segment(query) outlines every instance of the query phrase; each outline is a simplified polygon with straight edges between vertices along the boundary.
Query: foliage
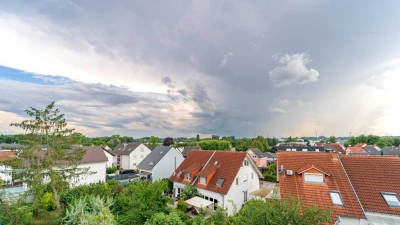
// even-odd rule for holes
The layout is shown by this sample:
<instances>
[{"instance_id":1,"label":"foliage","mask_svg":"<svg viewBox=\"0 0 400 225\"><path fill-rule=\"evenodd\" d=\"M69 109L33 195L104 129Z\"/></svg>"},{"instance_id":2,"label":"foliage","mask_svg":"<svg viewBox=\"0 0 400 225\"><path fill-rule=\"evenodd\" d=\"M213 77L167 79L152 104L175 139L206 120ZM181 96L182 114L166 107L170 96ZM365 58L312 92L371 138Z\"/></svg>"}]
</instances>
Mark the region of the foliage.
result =
<instances>
[{"instance_id":1,"label":"foliage","mask_svg":"<svg viewBox=\"0 0 400 225\"><path fill-rule=\"evenodd\" d=\"M267 138L267 139L269 146L276 146L279 142L280 141L276 138Z\"/></svg>"},{"instance_id":2,"label":"foliage","mask_svg":"<svg viewBox=\"0 0 400 225\"><path fill-rule=\"evenodd\" d=\"M196 140L197 142L200 141L200 135L198 133L196 136Z\"/></svg>"},{"instance_id":3,"label":"foliage","mask_svg":"<svg viewBox=\"0 0 400 225\"><path fill-rule=\"evenodd\" d=\"M220 138L220 136L218 135L212 135L211 138L213 140L219 140Z\"/></svg>"},{"instance_id":4,"label":"foliage","mask_svg":"<svg viewBox=\"0 0 400 225\"><path fill-rule=\"evenodd\" d=\"M166 138L165 138L163 142L163 146L170 146L174 144L174 142L173 138L169 137L168 137Z\"/></svg>"},{"instance_id":5,"label":"foliage","mask_svg":"<svg viewBox=\"0 0 400 225\"><path fill-rule=\"evenodd\" d=\"M273 182L277 182L277 176L276 163L273 163L269 165L268 166L266 170L263 174L265 182L266 181Z\"/></svg>"},{"instance_id":6,"label":"foliage","mask_svg":"<svg viewBox=\"0 0 400 225\"><path fill-rule=\"evenodd\" d=\"M352 146L356 145L358 143L365 143L369 145L376 145L382 148L386 146L399 146L400 142L400 138L396 137L381 137L374 135L370 134L368 135L362 135L354 137L349 138L347 142L347 145L351 145Z\"/></svg>"},{"instance_id":7,"label":"foliage","mask_svg":"<svg viewBox=\"0 0 400 225\"><path fill-rule=\"evenodd\" d=\"M229 150L231 149L231 145L229 141L223 140L203 140L196 143L193 143L193 146L200 146L202 149L207 150Z\"/></svg>"},{"instance_id":8,"label":"foliage","mask_svg":"<svg viewBox=\"0 0 400 225\"><path fill-rule=\"evenodd\" d=\"M300 225L321 224L330 221L329 212L322 208L302 206L299 201L292 199L287 200L272 200L266 202L262 200L251 200L243 206L243 207L233 218L235 224L269 225L292 224Z\"/></svg>"},{"instance_id":9,"label":"foliage","mask_svg":"<svg viewBox=\"0 0 400 225\"><path fill-rule=\"evenodd\" d=\"M236 145L235 150L238 151L246 151L251 148L252 142L252 140L250 139L244 138L242 139L237 139L236 141Z\"/></svg>"},{"instance_id":10,"label":"foliage","mask_svg":"<svg viewBox=\"0 0 400 225\"><path fill-rule=\"evenodd\" d=\"M183 212L187 212L188 206L188 204L183 200L179 200L177 204L177 209Z\"/></svg>"},{"instance_id":11,"label":"foliage","mask_svg":"<svg viewBox=\"0 0 400 225\"><path fill-rule=\"evenodd\" d=\"M336 143L337 141L336 137L332 136L330 136L328 141L330 142L328 143Z\"/></svg>"},{"instance_id":12,"label":"foliage","mask_svg":"<svg viewBox=\"0 0 400 225\"><path fill-rule=\"evenodd\" d=\"M53 198L53 194L50 192L45 192L43 196L42 196L40 201L45 209L50 211L55 209L56 208L56 204Z\"/></svg>"},{"instance_id":13,"label":"foliage","mask_svg":"<svg viewBox=\"0 0 400 225\"><path fill-rule=\"evenodd\" d=\"M156 147L158 143L158 138L154 136L151 136L149 140L149 145L153 147Z\"/></svg>"},{"instance_id":14,"label":"foliage","mask_svg":"<svg viewBox=\"0 0 400 225\"><path fill-rule=\"evenodd\" d=\"M118 172L118 168L114 166L112 167L107 167L106 170L106 174L112 174L116 172L117 170Z\"/></svg>"},{"instance_id":15,"label":"foliage","mask_svg":"<svg viewBox=\"0 0 400 225\"><path fill-rule=\"evenodd\" d=\"M162 213L157 213L153 216L144 224L146 225L185 225L185 224L181 219L179 215L175 212L172 212L168 214Z\"/></svg>"},{"instance_id":16,"label":"foliage","mask_svg":"<svg viewBox=\"0 0 400 225\"><path fill-rule=\"evenodd\" d=\"M227 216L225 211L222 208L218 207L216 211L214 213L209 219L210 224L217 225L222 225L229 224L231 218Z\"/></svg>"},{"instance_id":17,"label":"foliage","mask_svg":"<svg viewBox=\"0 0 400 225\"><path fill-rule=\"evenodd\" d=\"M296 138L294 138L290 136L285 140L285 143L296 142L300 141Z\"/></svg>"},{"instance_id":18,"label":"foliage","mask_svg":"<svg viewBox=\"0 0 400 225\"><path fill-rule=\"evenodd\" d=\"M133 182L128 184L126 190L123 194L118 195L112 208L112 213L116 216L118 224L126 225L131 224L138 224L142 225L156 213L166 213L168 210L167 204L173 200L163 193L168 189L168 184L164 181L157 181L155 182Z\"/></svg>"},{"instance_id":19,"label":"foliage","mask_svg":"<svg viewBox=\"0 0 400 225\"><path fill-rule=\"evenodd\" d=\"M59 194L65 189L65 182L73 180L87 171L78 168L79 163L85 152L81 149L72 149L72 145L77 143L76 136L71 135L73 130L68 128L62 113L55 106L55 102L52 102L42 110L31 107L30 109L25 111L31 119L25 120L20 123L14 123L10 125L21 128L28 133L25 137L28 148L22 150L19 155L11 164L18 169L20 177L30 188L31 194L34 194L34 206L40 205L40 197L44 194L46 185L50 186L54 201L56 204L57 213L61 214L61 206L59 198ZM46 150L42 150L42 146L45 146Z\"/></svg>"},{"instance_id":20,"label":"foliage","mask_svg":"<svg viewBox=\"0 0 400 225\"><path fill-rule=\"evenodd\" d=\"M0 224L11 225L23 225L21 224L27 225L34 224L32 219L33 217L33 211L32 207L26 204L21 201L19 201L13 204L9 202L3 201L2 200L0 195Z\"/></svg>"},{"instance_id":21,"label":"foliage","mask_svg":"<svg viewBox=\"0 0 400 225\"><path fill-rule=\"evenodd\" d=\"M185 199L189 199L197 195L198 195L198 190L192 185L186 185L186 187L180 192L180 196L181 198L187 200Z\"/></svg>"},{"instance_id":22,"label":"foliage","mask_svg":"<svg viewBox=\"0 0 400 225\"><path fill-rule=\"evenodd\" d=\"M108 198L104 199L100 197L89 196L84 197L79 199L73 202L68 208L66 212L66 216L64 218L64 224L69 225L85 224L86 225L108 225L117 224L114 218L113 214L111 214L110 207L112 204L112 199Z\"/></svg>"}]
</instances>

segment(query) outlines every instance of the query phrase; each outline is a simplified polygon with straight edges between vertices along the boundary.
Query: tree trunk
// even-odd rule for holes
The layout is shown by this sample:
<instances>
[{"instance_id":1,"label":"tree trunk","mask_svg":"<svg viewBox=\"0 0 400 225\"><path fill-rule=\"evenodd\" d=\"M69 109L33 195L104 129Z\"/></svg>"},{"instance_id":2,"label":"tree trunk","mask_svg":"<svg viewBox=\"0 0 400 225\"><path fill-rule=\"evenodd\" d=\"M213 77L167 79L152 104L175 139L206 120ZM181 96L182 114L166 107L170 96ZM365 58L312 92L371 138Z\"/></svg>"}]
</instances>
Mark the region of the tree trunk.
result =
<instances>
[{"instance_id":1,"label":"tree trunk","mask_svg":"<svg viewBox=\"0 0 400 225\"><path fill-rule=\"evenodd\" d=\"M54 183L52 183L52 186L53 198L56 204L56 209L59 216L61 217L61 206L60 201L57 190L55 187Z\"/></svg>"}]
</instances>

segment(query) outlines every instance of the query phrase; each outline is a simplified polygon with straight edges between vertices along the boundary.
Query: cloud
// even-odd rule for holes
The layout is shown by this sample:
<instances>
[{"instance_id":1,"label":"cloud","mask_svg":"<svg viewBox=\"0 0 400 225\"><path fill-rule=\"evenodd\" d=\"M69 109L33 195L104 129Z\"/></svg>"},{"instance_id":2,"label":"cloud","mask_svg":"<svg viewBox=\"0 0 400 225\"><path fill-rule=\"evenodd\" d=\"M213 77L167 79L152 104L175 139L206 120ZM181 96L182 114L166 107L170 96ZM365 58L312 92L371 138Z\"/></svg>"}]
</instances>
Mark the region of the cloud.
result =
<instances>
[{"instance_id":1,"label":"cloud","mask_svg":"<svg viewBox=\"0 0 400 225\"><path fill-rule=\"evenodd\" d=\"M224 68L227 63L228 63L229 59L230 58L234 56L234 53L233 52L229 52L225 54L224 54L221 62L218 68L219 69L220 69Z\"/></svg>"},{"instance_id":2,"label":"cloud","mask_svg":"<svg viewBox=\"0 0 400 225\"><path fill-rule=\"evenodd\" d=\"M277 107L274 107L270 106L269 108L269 112L273 113L277 113L282 114L280 113L285 113L285 110L281 108Z\"/></svg>"},{"instance_id":3,"label":"cloud","mask_svg":"<svg viewBox=\"0 0 400 225\"><path fill-rule=\"evenodd\" d=\"M269 72L269 77L272 82L276 87L280 87L289 85L294 84L303 84L311 82L316 82L319 76L319 72L317 70L308 68L305 66L311 62L311 60L308 53L298 53L291 55L287 54L281 57L278 62L283 66L278 66Z\"/></svg>"}]
</instances>

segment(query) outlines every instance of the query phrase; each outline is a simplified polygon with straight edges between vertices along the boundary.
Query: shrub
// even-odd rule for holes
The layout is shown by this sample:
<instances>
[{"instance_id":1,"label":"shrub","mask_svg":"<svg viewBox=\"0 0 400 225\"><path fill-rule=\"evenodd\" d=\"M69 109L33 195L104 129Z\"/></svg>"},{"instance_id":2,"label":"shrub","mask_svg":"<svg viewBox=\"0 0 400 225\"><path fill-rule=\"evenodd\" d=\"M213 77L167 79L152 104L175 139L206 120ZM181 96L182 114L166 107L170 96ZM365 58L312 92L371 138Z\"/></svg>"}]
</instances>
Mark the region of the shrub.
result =
<instances>
[{"instance_id":1,"label":"shrub","mask_svg":"<svg viewBox=\"0 0 400 225\"><path fill-rule=\"evenodd\" d=\"M118 169L119 168L112 166L114 167L108 167L106 168L106 172L107 174L111 174L115 173Z\"/></svg>"},{"instance_id":2,"label":"shrub","mask_svg":"<svg viewBox=\"0 0 400 225\"><path fill-rule=\"evenodd\" d=\"M50 192L46 192L41 198L40 203L41 201L41 203L45 209L50 211L55 209L56 208L56 204L53 198L53 194Z\"/></svg>"},{"instance_id":3,"label":"shrub","mask_svg":"<svg viewBox=\"0 0 400 225\"><path fill-rule=\"evenodd\" d=\"M193 197L197 195L198 193L197 189L193 186L192 185L188 185L181 191L180 196L183 199L188 199Z\"/></svg>"},{"instance_id":4,"label":"shrub","mask_svg":"<svg viewBox=\"0 0 400 225\"><path fill-rule=\"evenodd\" d=\"M184 201L183 200L179 200L177 204L177 209L186 213L188 208L188 204Z\"/></svg>"}]
</instances>

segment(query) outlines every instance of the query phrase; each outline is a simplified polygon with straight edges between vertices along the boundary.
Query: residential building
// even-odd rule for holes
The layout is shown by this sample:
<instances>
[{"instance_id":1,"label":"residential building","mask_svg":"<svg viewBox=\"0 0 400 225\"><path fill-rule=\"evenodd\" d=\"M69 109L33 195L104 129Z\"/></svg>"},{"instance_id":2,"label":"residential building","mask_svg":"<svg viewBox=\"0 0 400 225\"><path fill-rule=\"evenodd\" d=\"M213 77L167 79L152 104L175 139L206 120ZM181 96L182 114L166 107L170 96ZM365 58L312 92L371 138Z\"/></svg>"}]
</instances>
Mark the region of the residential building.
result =
<instances>
[{"instance_id":1,"label":"residential building","mask_svg":"<svg viewBox=\"0 0 400 225\"><path fill-rule=\"evenodd\" d=\"M282 199L286 199L294 197L298 197L302 203L308 206L315 205L331 211L331 222L327 224L351 225L360 224L366 224L364 213L350 182L342 166L337 153L285 152L277 152L277 160L279 172L278 175L280 187L280 194Z\"/></svg>"},{"instance_id":2,"label":"residential building","mask_svg":"<svg viewBox=\"0 0 400 225\"><path fill-rule=\"evenodd\" d=\"M368 145L364 143L359 143L351 147L351 146L346 149L346 154L359 155L382 155L382 149L375 145Z\"/></svg>"},{"instance_id":3,"label":"residential building","mask_svg":"<svg viewBox=\"0 0 400 225\"><path fill-rule=\"evenodd\" d=\"M185 159L188 155L189 155L192 150L201 150L201 147L199 146L185 146L182 151L182 154Z\"/></svg>"},{"instance_id":4,"label":"residential building","mask_svg":"<svg viewBox=\"0 0 400 225\"><path fill-rule=\"evenodd\" d=\"M141 143L133 142L129 143L124 143L117 145L111 153L112 154L113 154L116 159L115 158L115 163L118 168L122 170L131 169L137 169L137 166L151 151L147 146Z\"/></svg>"},{"instance_id":5,"label":"residential building","mask_svg":"<svg viewBox=\"0 0 400 225\"><path fill-rule=\"evenodd\" d=\"M78 178L71 180L71 186L78 186L86 184L102 182L105 182L106 174L106 170L108 159L105 153L103 148L89 148L84 150L86 151L83 157L78 166L78 168L87 170L87 173L80 175Z\"/></svg>"},{"instance_id":6,"label":"residential building","mask_svg":"<svg viewBox=\"0 0 400 225\"><path fill-rule=\"evenodd\" d=\"M12 159L16 157L16 153L13 151L4 150L0 150L0 179L2 182L1 184L0 182L0 187L3 185L12 184L13 180L12 179L12 169L11 167L4 164L4 162Z\"/></svg>"},{"instance_id":7,"label":"residential building","mask_svg":"<svg viewBox=\"0 0 400 225\"><path fill-rule=\"evenodd\" d=\"M276 157L275 153L267 152L262 152L258 149L257 148L254 148L247 150L247 152L258 168L264 168L268 166L270 164L276 161Z\"/></svg>"},{"instance_id":8,"label":"residential building","mask_svg":"<svg viewBox=\"0 0 400 225\"><path fill-rule=\"evenodd\" d=\"M330 144L325 144L324 147L325 151L330 152L336 152L342 154L346 154L346 151L344 146L339 143L328 143Z\"/></svg>"},{"instance_id":9,"label":"residential building","mask_svg":"<svg viewBox=\"0 0 400 225\"><path fill-rule=\"evenodd\" d=\"M169 178L173 181L174 197L179 199L181 190L188 185L193 185L205 200L212 202L215 208L219 206L226 210L229 215L233 215L235 206L238 211L248 200L254 197L250 193L259 190L259 180L262 176L250 156L245 152L220 151L198 150L193 150Z\"/></svg>"},{"instance_id":10,"label":"residential building","mask_svg":"<svg viewBox=\"0 0 400 225\"><path fill-rule=\"evenodd\" d=\"M399 199L400 193L400 157L396 156L342 156L340 159L355 191L363 207L366 216L370 224L400 224L400 203Z\"/></svg>"},{"instance_id":11,"label":"residential building","mask_svg":"<svg viewBox=\"0 0 400 225\"><path fill-rule=\"evenodd\" d=\"M73 148L78 148L86 150L90 150L99 149L98 152L103 151L107 158L107 161L106 166L109 167L116 166L116 156L113 154L111 149L106 146L76 146Z\"/></svg>"},{"instance_id":12,"label":"residential building","mask_svg":"<svg viewBox=\"0 0 400 225\"><path fill-rule=\"evenodd\" d=\"M387 146L382 149L383 154L381 155L395 155L400 156L400 150L399 146Z\"/></svg>"},{"instance_id":13,"label":"residential building","mask_svg":"<svg viewBox=\"0 0 400 225\"><path fill-rule=\"evenodd\" d=\"M277 151L280 152L284 151L291 152L325 152L325 151L324 147L310 146L301 146L293 145L295 146L287 145L279 145L281 146L277 146Z\"/></svg>"},{"instance_id":14,"label":"residential building","mask_svg":"<svg viewBox=\"0 0 400 225\"><path fill-rule=\"evenodd\" d=\"M180 151L170 146L158 146L139 163L137 167L140 170L141 176L150 179L154 181L170 177L170 176L182 162L184 159Z\"/></svg>"}]
</instances>

